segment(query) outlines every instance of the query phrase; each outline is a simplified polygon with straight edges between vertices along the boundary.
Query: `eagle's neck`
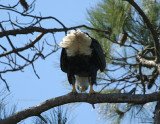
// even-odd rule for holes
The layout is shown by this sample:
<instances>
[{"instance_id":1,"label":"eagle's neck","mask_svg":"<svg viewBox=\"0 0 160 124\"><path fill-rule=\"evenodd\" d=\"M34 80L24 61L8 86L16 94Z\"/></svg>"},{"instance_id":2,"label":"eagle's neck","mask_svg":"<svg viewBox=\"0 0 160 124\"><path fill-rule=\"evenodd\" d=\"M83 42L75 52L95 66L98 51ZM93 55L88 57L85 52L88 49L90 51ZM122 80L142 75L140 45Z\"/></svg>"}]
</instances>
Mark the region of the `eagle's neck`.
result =
<instances>
[{"instance_id":1,"label":"eagle's neck","mask_svg":"<svg viewBox=\"0 0 160 124\"><path fill-rule=\"evenodd\" d=\"M67 36L63 38L63 40L60 44L61 47L66 48L67 56L85 55L91 55L92 51L92 49L90 47L92 40L88 35L84 33L79 30L76 31L72 30L70 34L67 34Z\"/></svg>"}]
</instances>

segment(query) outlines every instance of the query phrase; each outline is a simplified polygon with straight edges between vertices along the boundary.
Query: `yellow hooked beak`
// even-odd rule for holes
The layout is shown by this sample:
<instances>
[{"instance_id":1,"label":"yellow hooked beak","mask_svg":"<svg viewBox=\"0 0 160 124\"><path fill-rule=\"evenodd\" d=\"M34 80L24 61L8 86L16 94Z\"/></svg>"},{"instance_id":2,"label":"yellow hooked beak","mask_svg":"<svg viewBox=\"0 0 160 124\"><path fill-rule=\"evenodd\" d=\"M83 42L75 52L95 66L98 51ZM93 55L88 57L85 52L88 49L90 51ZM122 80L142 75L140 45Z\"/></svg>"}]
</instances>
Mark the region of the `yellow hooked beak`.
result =
<instances>
[{"instance_id":1,"label":"yellow hooked beak","mask_svg":"<svg viewBox=\"0 0 160 124\"><path fill-rule=\"evenodd\" d=\"M83 88L81 86L79 89L80 92L83 92Z\"/></svg>"},{"instance_id":2,"label":"yellow hooked beak","mask_svg":"<svg viewBox=\"0 0 160 124\"><path fill-rule=\"evenodd\" d=\"M77 87L80 92L82 92L86 91L86 89L81 87L82 86L79 86Z\"/></svg>"}]
</instances>

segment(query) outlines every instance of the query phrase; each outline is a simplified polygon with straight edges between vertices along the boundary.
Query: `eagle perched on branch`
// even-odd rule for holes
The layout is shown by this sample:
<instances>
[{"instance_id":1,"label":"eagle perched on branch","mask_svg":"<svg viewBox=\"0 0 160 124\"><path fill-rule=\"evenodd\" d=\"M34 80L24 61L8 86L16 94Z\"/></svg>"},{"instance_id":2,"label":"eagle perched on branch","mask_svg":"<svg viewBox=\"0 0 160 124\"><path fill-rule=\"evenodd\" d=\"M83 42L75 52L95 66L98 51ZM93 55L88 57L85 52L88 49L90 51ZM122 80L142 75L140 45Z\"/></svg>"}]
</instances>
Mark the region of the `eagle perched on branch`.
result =
<instances>
[{"instance_id":1,"label":"eagle perched on branch","mask_svg":"<svg viewBox=\"0 0 160 124\"><path fill-rule=\"evenodd\" d=\"M63 48L62 49L60 61L60 66L62 71L66 73L67 73L68 80L71 85L73 85L72 93L77 93L75 84L76 86L77 84L77 89L81 92L83 92L87 90L90 84L90 88L89 95L96 93L93 89L93 84L97 84L96 83L97 70L98 72L99 68L102 73L106 67L105 56L101 47L98 41L95 39L91 37L86 33L85 33L80 30L71 30L71 32L65 36L59 45Z\"/></svg>"}]
</instances>

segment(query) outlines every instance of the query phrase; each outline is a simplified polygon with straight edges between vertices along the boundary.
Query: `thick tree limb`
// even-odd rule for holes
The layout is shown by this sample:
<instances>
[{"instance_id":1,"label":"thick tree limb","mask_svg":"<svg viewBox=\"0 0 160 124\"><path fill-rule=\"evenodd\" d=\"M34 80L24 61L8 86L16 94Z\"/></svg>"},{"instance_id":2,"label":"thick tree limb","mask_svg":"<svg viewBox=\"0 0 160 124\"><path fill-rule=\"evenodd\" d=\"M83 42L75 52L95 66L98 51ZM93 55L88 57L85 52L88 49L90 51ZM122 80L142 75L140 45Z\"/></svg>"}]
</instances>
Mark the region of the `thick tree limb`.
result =
<instances>
[{"instance_id":1,"label":"thick tree limb","mask_svg":"<svg viewBox=\"0 0 160 124\"><path fill-rule=\"evenodd\" d=\"M125 93L125 94L120 93L104 94L96 94L89 96L89 95L85 93L80 93L82 94L76 94L78 95L73 94L69 94L62 96L46 100L46 101L40 104L29 108L16 113L13 115L1 121L0 120L0 124L15 124L21 121L22 120L32 116L38 116L43 112L48 110L54 107L62 105L69 103L82 102L86 102L91 104L102 103L129 103L140 104L144 104L150 102L158 101L160 98L160 93L144 94L146 95L138 94L134 95Z\"/></svg>"},{"instance_id":2,"label":"thick tree limb","mask_svg":"<svg viewBox=\"0 0 160 124\"><path fill-rule=\"evenodd\" d=\"M136 9L143 19L144 22L147 26L149 30L150 30L154 40L155 53L157 58L156 58L158 61L158 63L160 58L159 57L159 52L158 54L159 48L159 44L158 35L156 31L154 30L153 26L148 18L142 10L136 3L134 0L125 0L127 1Z\"/></svg>"},{"instance_id":3,"label":"thick tree limb","mask_svg":"<svg viewBox=\"0 0 160 124\"><path fill-rule=\"evenodd\" d=\"M143 59L140 55L136 55L138 56L136 57L139 62L144 66L149 67L153 67L157 68L157 69L160 75L160 64L158 64L153 60L148 60L144 58Z\"/></svg>"}]
</instances>

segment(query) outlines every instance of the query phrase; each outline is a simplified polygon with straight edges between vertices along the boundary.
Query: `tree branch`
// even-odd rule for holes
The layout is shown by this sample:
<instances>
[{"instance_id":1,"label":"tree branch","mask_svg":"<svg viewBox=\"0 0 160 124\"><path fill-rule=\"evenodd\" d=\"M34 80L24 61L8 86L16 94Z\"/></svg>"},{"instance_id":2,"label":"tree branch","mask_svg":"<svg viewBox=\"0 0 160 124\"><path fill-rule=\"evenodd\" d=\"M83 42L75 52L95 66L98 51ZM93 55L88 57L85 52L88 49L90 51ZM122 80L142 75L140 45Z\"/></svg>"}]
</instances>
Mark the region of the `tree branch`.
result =
<instances>
[{"instance_id":1,"label":"tree branch","mask_svg":"<svg viewBox=\"0 0 160 124\"><path fill-rule=\"evenodd\" d=\"M9 123L15 124L21 121L22 120L32 116L38 116L43 112L48 110L54 107L62 105L69 103L82 102L86 102L91 104L102 103L129 103L140 104L144 104L150 102L158 101L160 98L160 93L158 93L154 92L156 93L141 95L143 94L136 94L136 95L125 93L121 93L103 94L94 94L90 96L86 93L77 94L77 95L71 93L66 95L50 99L49 99L44 102L40 104L26 109L16 113L13 115L5 119L0 121L0 124L11 124Z\"/></svg>"},{"instance_id":2,"label":"tree branch","mask_svg":"<svg viewBox=\"0 0 160 124\"><path fill-rule=\"evenodd\" d=\"M25 46L20 48L16 48L10 51L0 54L0 58L1 57L8 55L12 53L16 53L19 52L24 51L34 46L34 44L36 44L44 35L44 33L40 33L40 35L35 38L35 39Z\"/></svg>"},{"instance_id":3,"label":"tree branch","mask_svg":"<svg viewBox=\"0 0 160 124\"><path fill-rule=\"evenodd\" d=\"M139 55L137 55L136 59L137 57L137 59L143 66L151 68L152 67L158 68L157 69L160 75L160 64L158 64L153 60L148 60L144 58L143 58Z\"/></svg>"},{"instance_id":4,"label":"tree branch","mask_svg":"<svg viewBox=\"0 0 160 124\"><path fill-rule=\"evenodd\" d=\"M6 36L11 35L15 36L19 34L27 34L35 32L49 33L58 32L62 32L66 31L65 32L73 29L80 28L85 28L99 32L103 32L109 34L110 32L106 30L97 29L89 27L85 25L79 25L81 26L77 26L68 28L56 28L48 29L40 27L28 27L19 29L9 30L1 32L0 33L0 38Z\"/></svg>"}]
</instances>

